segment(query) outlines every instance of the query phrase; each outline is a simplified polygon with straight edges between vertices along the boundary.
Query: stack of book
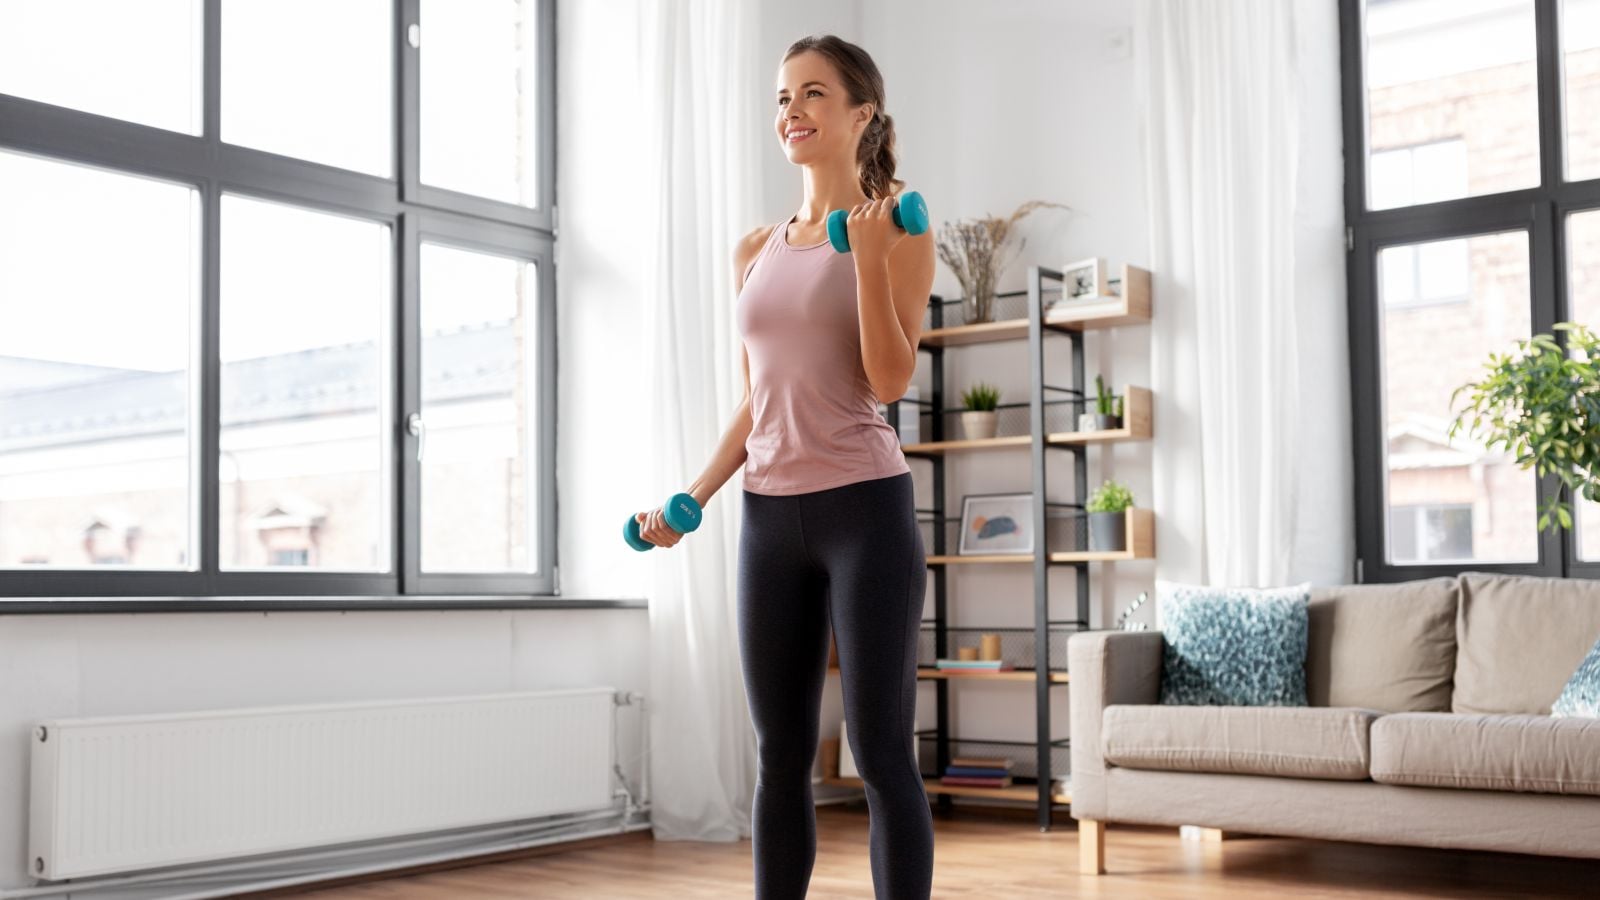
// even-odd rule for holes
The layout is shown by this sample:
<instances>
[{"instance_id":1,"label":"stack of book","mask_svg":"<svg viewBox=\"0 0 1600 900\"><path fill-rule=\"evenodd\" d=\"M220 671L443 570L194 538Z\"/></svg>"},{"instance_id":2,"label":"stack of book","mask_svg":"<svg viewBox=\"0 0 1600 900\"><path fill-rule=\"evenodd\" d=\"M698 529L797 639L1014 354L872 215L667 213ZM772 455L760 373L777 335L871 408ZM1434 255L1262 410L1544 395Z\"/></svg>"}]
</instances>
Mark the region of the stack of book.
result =
<instances>
[{"instance_id":1,"label":"stack of book","mask_svg":"<svg viewBox=\"0 0 1600 900\"><path fill-rule=\"evenodd\" d=\"M1013 762L1007 758L965 757L955 757L947 767L940 780L943 785L978 787L1003 788L1013 786L1010 771Z\"/></svg>"},{"instance_id":2,"label":"stack of book","mask_svg":"<svg viewBox=\"0 0 1600 900\"><path fill-rule=\"evenodd\" d=\"M970 660L948 659L936 659L936 668L940 670L953 670L983 672L988 671L1014 671L1014 665L998 660Z\"/></svg>"}]
</instances>

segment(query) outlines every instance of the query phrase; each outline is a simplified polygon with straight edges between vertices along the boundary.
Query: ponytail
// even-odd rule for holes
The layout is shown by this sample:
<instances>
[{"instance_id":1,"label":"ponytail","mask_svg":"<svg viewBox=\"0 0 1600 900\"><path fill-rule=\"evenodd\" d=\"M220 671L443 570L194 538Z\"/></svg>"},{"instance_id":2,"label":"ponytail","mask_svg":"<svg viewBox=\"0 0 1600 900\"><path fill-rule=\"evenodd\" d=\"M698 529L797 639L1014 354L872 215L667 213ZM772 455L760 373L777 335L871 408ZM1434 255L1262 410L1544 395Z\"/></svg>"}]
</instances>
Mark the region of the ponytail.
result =
<instances>
[{"instance_id":1,"label":"ponytail","mask_svg":"<svg viewBox=\"0 0 1600 900\"><path fill-rule=\"evenodd\" d=\"M892 117L886 113L875 112L863 134L858 150L858 162L861 174L861 185L864 193L874 199L897 195L906 183L893 177L896 166L894 123Z\"/></svg>"}]
</instances>

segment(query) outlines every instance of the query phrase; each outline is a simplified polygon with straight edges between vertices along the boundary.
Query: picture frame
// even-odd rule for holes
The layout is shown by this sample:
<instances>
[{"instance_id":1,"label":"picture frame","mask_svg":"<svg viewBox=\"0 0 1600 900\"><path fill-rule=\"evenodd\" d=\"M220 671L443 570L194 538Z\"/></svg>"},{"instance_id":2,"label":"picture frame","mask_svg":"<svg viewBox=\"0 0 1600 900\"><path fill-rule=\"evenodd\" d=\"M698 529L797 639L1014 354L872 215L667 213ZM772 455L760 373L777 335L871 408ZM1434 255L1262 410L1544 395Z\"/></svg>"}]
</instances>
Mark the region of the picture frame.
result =
<instances>
[{"instance_id":1,"label":"picture frame","mask_svg":"<svg viewBox=\"0 0 1600 900\"><path fill-rule=\"evenodd\" d=\"M1105 260L1100 257L1093 257L1065 265L1062 270L1063 278L1063 286L1061 298L1053 306L1096 301L1109 297Z\"/></svg>"},{"instance_id":2,"label":"picture frame","mask_svg":"<svg viewBox=\"0 0 1600 900\"><path fill-rule=\"evenodd\" d=\"M1035 546L1033 527L1033 494L1026 492L963 495L962 501L961 532L957 551L958 555L1033 553Z\"/></svg>"}]
</instances>

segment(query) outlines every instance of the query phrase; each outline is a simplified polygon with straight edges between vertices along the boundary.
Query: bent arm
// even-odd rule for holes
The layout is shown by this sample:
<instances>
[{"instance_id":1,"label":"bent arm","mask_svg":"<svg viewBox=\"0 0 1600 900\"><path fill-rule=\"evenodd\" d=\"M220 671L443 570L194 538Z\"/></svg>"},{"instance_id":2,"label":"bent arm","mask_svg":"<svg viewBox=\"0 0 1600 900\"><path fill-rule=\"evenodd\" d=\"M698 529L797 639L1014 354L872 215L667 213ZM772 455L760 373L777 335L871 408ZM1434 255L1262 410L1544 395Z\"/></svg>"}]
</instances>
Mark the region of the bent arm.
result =
<instances>
[{"instance_id":1,"label":"bent arm","mask_svg":"<svg viewBox=\"0 0 1600 900\"><path fill-rule=\"evenodd\" d=\"M858 309L863 369L879 401L889 403L900 400L915 373L922 320L929 301L934 272L934 233L930 230L920 235L904 237L886 259L863 254L855 259L858 290Z\"/></svg>"}]
</instances>

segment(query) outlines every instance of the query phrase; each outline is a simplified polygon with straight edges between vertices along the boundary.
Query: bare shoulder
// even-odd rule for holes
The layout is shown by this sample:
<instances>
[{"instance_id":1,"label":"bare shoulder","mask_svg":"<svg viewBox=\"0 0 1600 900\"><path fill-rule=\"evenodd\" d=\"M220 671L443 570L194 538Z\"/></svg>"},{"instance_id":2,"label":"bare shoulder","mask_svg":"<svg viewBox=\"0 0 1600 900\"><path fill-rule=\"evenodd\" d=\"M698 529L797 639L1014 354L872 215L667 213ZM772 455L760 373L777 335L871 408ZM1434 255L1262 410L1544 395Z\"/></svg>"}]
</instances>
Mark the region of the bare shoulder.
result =
<instances>
[{"instance_id":1,"label":"bare shoulder","mask_svg":"<svg viewBox=\"0 0 1600 900\"><path fill-rule=\"evenodd\" d=\"M768 224L751 230L738 241L734 253L734 262L736 289L742 289L744 277L747 269L764 244L773 227Z\"/></svg>"}]
</instances>

